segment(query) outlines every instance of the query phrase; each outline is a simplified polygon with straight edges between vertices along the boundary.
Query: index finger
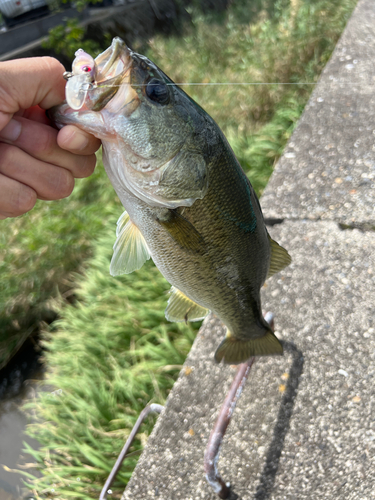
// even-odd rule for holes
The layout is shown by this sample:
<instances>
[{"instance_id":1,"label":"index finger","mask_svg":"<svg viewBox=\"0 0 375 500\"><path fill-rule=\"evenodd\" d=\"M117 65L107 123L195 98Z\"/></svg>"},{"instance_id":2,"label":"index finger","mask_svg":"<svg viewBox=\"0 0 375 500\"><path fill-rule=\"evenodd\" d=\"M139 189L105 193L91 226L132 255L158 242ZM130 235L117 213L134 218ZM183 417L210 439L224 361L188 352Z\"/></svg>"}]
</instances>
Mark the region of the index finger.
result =
<instances>
[{"instance_id":1,"label":"index finger","mask_svg":"<svg viewBox=\"0 0 375 500\"><path fill-rule=\"evenodd\" d=\"M10 119L12 115L21 109L26 109L39 104L42 109L47 109L64 101L65 95L65 81L63 78L64 68L62 64L54 58L48 57L39 57L35 58L29 58L0 62L0 129L2 129Z\"/></svg>"}]
</instances>

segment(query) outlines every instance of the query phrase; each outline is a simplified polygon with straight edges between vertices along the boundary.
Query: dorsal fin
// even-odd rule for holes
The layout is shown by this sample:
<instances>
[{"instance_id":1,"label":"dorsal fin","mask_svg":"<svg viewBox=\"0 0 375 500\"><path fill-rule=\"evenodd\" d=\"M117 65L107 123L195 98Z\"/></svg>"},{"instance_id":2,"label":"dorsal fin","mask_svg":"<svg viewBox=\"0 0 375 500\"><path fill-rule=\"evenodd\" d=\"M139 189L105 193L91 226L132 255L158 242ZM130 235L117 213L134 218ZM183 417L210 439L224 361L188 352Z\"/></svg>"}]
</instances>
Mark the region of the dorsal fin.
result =
<instances>
[{"instance_id":1,"label":"dorsal fin","mask_svg":"<svg viewBox=\"0 0 375 500\"><path fill-rule=\"evenodd\" d=\"M165 313L165 317L170 321L177 322L197 321L204 318L209 314L209 310L201 306L190 299L178 289L172 286L170 293L171 293Z\"/></svg>"},{"instance_id":2,"label":"dorsal fin","mask_svg":"<svg viewBox=\"0 0 375 500\"><path fill-rule=\"evenodd\" d=\"M131 221L127 212L125 211L118 220L116 232L117 239L113 247L114 252L112 258L110 266L110 274L113 276L117 276L123 274L128 274L136 270L141 268L144 263L151 257L145 239L135 224Z\"/></svg>"},{"instance_id":3,"label":"dorsal fin","mask_svg":"<svg viewBox=\"0 0 375 500\"><path fill-rule=\"evenodd\" d=\"M273 275L280 271L286 267L291 263L291 258L288 252L268 235L270 241L271 249L271 256L270 265L267 277L268 278Z\"/></svg>"}]
</instances>

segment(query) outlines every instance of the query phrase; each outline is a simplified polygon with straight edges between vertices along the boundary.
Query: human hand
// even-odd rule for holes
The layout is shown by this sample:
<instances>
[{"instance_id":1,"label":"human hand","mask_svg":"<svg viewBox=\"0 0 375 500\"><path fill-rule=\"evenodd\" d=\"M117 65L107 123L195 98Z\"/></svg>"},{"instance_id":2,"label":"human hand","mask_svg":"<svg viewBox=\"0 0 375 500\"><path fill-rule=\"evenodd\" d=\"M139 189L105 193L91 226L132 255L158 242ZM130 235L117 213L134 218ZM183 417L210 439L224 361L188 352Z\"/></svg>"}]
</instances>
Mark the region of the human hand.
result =
<instances>
[{"instance_id":1,"label":"human hand","mask_svg":"<svg viewBox=\"0 0 375 500\"><path fill-rule=\"evenodd\" d=\"M62 77L64 68L57 60L49 57L40 57L0 62L0 219L18 216L32 209L37 199L54 200L70 196L74 186L74 178L86 177L92 174L96 164L95 152L100 146L99 140L74 126L69 125L57 131L46 116L45 110L61 103L65 97L65 82Z\"/></svg>"}]
</instances>

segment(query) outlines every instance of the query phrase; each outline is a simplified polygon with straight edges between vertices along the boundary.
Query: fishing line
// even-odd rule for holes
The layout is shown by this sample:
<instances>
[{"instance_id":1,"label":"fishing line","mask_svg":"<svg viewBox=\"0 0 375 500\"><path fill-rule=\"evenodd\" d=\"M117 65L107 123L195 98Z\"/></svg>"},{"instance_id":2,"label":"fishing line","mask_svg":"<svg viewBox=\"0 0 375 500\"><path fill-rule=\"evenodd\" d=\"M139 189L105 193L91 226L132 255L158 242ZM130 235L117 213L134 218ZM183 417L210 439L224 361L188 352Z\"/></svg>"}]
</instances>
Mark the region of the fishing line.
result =
<instances>
[{"instance_id":1,"label":"fishing line","mask_svg":"<svg viewBox=\"0 0 375 500\"><path fill-rule=\"evenodd\" d=\"M297 83L291 82L206 82L197 82L167 83L163 82L168 86L229 86L231 85L235 86L242 85L316 85L316 82L295 82ZM131 85L128 82L124 84L116 85L108 85L108 87L119 87L127 85ZM133 84L134 87L144 87L150 84ZM105 87L107 85L101 85L100 83L96 85Z\"/></svg>"},{"instance_id":2,"label":"fishing line","mask_svg":"<svg viewBox=\"0 0 375 500\"><path fill-rule=\"evenodd\" d=\"M262 85L316 85L320 82L220 82L218 83L214 82L202 83L198 82L194 82L190 83L185 82L183 83L166 83L166 85L174 86L223 86L228 85L237 86L241 85L248 86L255 85L253 86ZM328 84L334 84L347 83L353 85L357 84L352 82L344 82L332 81ZM145 86L148 84L140 84L137 86ZM365 86L372 86L375 84L368 84ZM357 85L364 85L359 83Z\"/></svg>"},{"instance_id":3,"label":"fishing line","mask_svg":"<svg viewBox=\"0 0 375 500\"><path fill-rule=\"evenodd\" d=\"M284 85L288 86L297 85L304 85L315 86L320 82L206 82L208 83L200 82L182 82L180 83L165 83L165 85L170 86L182 87L183 86L255 86L266 85L270 86L275 85ZM88 83L83 84L81 88L83 90L91 90L97 88L119 88L125 86L131 85L130 83L125 83L117 85L107 85L99 82L98 84ZM355 85L359 85L362 87L373 87L375 83L364 84L362 83L332 81L329 83L325 84L319 83L324 86L331 85L340 85L344 84ZM150 84L132 84L133 87L145 87Z\"/></svg>"}]
</instances>

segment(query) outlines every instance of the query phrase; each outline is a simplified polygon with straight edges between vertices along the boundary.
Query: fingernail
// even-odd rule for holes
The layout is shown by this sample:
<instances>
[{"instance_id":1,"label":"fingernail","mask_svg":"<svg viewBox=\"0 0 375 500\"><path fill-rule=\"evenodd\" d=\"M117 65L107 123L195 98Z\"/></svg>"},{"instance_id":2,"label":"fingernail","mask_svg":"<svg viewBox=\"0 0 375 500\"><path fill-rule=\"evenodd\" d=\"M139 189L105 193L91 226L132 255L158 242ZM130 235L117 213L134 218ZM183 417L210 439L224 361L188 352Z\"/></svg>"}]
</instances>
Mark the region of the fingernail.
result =
<instances>
[{"instance_id":1,"label":"fingernail","mask_svg":"<svg viewBox=\"0 0 375 500\"><path fill-rule=\"evenodd\" d=\"M68 146L69 150L81 151L85 149L89 142L87 136L78 132L76 130L66 142L66 146Z\"/></svg>"},{"instance_id":2,"label":"fingernail","mask_svg":"<svg viewBox=\"0 0 375 500\"><path fill-rule=\"evenodd\" d=\"M11 119L9 123L0 131L0 138L13 142L17 141L21 133L21 131L22 127L20 122L14 119Z\"/></svg>"}]
</instances>

